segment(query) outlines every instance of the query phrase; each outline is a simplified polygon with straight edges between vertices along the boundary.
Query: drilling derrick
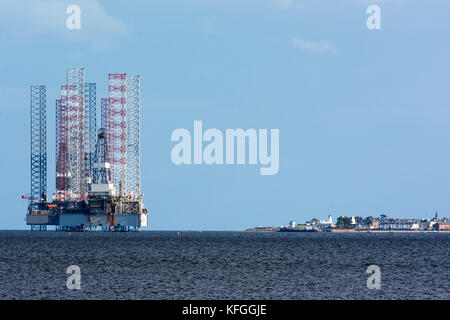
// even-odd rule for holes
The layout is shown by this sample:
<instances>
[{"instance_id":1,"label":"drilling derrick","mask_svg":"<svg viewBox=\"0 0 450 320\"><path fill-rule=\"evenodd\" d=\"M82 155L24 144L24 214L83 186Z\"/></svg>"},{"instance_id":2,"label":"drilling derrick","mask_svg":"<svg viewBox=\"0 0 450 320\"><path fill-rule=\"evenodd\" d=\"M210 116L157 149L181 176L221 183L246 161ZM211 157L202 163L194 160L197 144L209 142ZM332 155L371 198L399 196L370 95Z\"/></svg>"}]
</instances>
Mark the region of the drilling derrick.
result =
<instances>
[{"instance_id":1,"label":"drilling derrick","mask_svg":"<svg viewBox=\"0 0 450 320\"><path fill-rule=\"evenodd\" d=\"M98 138L95 150L95 159L93 175L93 184L111 184L111 174L110 165L107 159L108 148L107 145L106 136L104 128L99 128Z\"/></svg>"},{"instance_id":2,"label":"drilling derrick","mask_svg":"<svg viewBox=\"0 0 450 320\"><path fill-rule=\"evenodd\" d=\"M78 231L93 230L122 231L139 230L141 226L147 226L147 210L143 207L140 180L140 76L128 76L124 74L108 74L108 98L101 99L101 127L97 132L96 95L96 84L85 82L85 68L67 69L66 84L61 86L61 96L56 101L56 148L55 152L56 172L56 187L51 202L47 202L46 187L46 99L45 86L31 86L31 191L29 211L27 215L27 223L34 230L46 230L47 225L55 225L58 231Z\"/></svg>"},{"instance_id":3,"label":"drilling derrick","mask_svg":"<svg viewBox=\"0 0 450 320\"><path fill-rule=\"evenodd\" d=\"M114 185L111 181L111 165L108 159L108 144L104 127L100 128L98 133L96 146L95 149L95 155L93 167L93 182L91 185L90 195L95 197L98 196L105 196L114 197L116 194L115 190Z\"/></svg>"}]
</instances>

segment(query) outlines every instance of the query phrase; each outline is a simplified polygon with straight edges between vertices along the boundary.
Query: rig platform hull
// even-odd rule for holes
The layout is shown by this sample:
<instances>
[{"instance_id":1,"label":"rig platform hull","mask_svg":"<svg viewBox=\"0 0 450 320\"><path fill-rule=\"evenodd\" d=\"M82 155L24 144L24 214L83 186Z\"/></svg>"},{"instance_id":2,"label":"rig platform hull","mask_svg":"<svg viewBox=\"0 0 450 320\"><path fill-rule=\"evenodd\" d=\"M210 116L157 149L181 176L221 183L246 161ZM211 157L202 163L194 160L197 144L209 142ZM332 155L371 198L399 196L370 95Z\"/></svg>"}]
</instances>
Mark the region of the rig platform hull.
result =
<instances>
[{"instance_id":1,"label":"rig platform hull","mask_svg":"<svg viewBox=\"0 0 450 320\"><path fill-rule=\"evenodd\" d=\"M31 226L31 230L47 230L46 226L56 226L56 230L63 231L84 231L91 230L114 231L121 231L140 230L141 227L147 226L148 217L147 210L143 209L141 201L123 201L118 198L99 199L96 197L82 202L40 203L40 209L31 210L26 216L26 223Z\"/></svg>"}]
</instances>

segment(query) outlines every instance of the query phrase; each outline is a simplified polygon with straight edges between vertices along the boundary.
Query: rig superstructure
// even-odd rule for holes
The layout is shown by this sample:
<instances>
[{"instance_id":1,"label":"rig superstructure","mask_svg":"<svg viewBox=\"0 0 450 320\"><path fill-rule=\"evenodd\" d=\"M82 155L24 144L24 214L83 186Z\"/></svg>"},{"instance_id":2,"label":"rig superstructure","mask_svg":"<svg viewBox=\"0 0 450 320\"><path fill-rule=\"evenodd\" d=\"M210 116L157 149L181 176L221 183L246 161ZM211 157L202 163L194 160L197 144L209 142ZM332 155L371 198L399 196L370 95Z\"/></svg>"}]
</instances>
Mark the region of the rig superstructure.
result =
<instances>
[{"instance_id":1,"label":"rig superstructure","mask_svg":"<svg viewBox=\"0 0 450 320\"><path fill-rule=\"evenodd\" d=\"M61 86L61 96L56 101L56 172L55 191L51 197L51 202L47 197L47 180L46 87L42 85L31 85L31 194L21 197L30 200L25 222L34 230L46 231L48 226L55 226L55 230L70 231L101 230L106 231L138 231L143 226L147 226L148 211L143 207L140 178L140 75L109 74L108 83L108 98L101 98L101 126L97 131L96 84L85 82L85 68L67 69L66 84Z\"/></svg>"}]
</instances>

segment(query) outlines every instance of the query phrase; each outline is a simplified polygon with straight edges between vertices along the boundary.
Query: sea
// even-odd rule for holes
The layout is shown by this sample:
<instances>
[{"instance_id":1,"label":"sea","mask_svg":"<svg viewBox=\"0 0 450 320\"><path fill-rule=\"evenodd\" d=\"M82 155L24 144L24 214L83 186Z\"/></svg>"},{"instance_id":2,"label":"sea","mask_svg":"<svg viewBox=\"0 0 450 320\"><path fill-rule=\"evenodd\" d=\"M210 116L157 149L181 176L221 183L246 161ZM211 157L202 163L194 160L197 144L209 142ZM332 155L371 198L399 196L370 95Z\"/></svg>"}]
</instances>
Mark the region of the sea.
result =
<instances>
[{"instance_id":1,"label":"sea","mask_svg":"<svg viewBox=\"0 0 450 320\"><path fill-rule=\"evenodd\" d=\"M0 299L206 299L280 299L284 300L329 299L450 299L450 233L360 233L356 234L318 233L282 233L147 231L123 233L87 232L82 233L14 231L0 231ZM79 268L79 289L73 288L73 273L66 273L70 265ZM367 271L373 264L379 268L378 280L369 279L373 274ZM374 288L373 281L377 281L379 288Z\"/></svg>"}]
</instances>

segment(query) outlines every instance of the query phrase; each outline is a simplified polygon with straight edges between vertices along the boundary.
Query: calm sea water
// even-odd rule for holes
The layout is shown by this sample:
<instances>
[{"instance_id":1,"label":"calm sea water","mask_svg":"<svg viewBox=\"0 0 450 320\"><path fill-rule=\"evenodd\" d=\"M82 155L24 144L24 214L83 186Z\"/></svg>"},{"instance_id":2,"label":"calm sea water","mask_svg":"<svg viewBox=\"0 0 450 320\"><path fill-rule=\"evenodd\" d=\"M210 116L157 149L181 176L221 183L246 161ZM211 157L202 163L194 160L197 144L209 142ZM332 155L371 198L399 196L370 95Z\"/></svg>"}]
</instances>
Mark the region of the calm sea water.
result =
<instances>
[{"instance_id":1,"label":"calm sea water","mask_svg":"<svg viewBox=\"0 0 450 320\"><path fill-rule=\"evenodd\" d=\"M450 234L424 234L305 234L210 232L155 232L125 233L67 233L2 231L0 235L0 299L450 299L449 280ZM78 265L81 269L81 290L69 290L66 286L66 268L70 265ZM373 263L381 268L381 290L368 290L366 284L367 279L366 268Z\"/></svg>"}]
</instances>

